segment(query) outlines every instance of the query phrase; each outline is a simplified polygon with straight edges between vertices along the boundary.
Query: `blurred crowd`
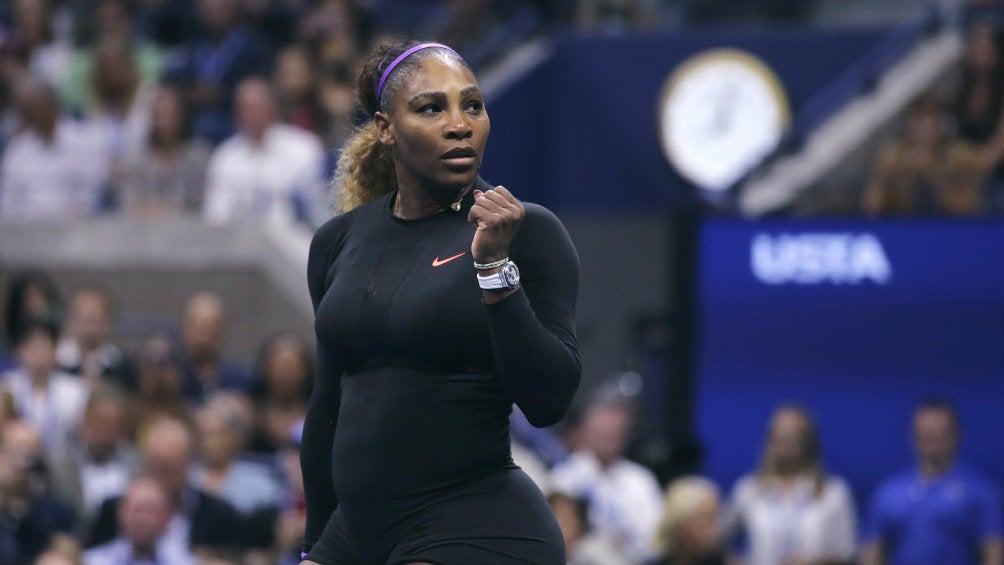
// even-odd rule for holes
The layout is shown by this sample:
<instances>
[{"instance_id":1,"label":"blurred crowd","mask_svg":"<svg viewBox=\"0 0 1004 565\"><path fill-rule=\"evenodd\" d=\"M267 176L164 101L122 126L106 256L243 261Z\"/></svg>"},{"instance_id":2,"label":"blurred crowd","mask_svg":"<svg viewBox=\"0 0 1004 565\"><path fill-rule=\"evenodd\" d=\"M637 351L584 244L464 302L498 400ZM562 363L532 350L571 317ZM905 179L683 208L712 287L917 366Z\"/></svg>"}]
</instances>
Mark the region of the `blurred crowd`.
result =
<instances>
[{"instance_id":1,"label":"blurred crowd","mask_svg":"<svg viewBox=\"0 0 1004 565\"><path fill-rule=\"evenodd\" d=\"M305 520L304 494L299 464L300 436L314 377L311 343L292 333L278 333L261 344L252 367L226 358L227 304L213 292L197 291L180 304L174 327L138 337L119 334L117 297L104 286L83 284L66 293L44 272L28 271L9 277L4 304L4 338L0 352L0 565L123 565L146 563L209 565L297 564ZM559 429L533 429L516 408L512 421L513 457L546 494L565 537L569 565L794 565L798 564L1003 565L1000 487L957 455L961 432L954 405L938 398L918 404L914 413L912 443L917 458L879 486L866 504L856 500L846 482L824 463L817 426L810 412L796 405L780 405L768 421L760 460L733 485L720 485L691 473L662 478L627 456L639 423L639 398L614 379L592 389Z\"/></svg>"},{"instance_id":2,"label":"blurred crowd","mask_svg":"<svg viewBox=\"0 0 1004 565\"><path fill-rule=\"evenodd\" d=\"M883 146L876 155L870 179L864 191L862 205L864 212L874 216L934 215L964 217L1004 214L1004 61L1004 3L994 0L971 0L962 16L965 45L963 59L956 75L950 78L948 86L939 85L934 92L925 93L907 108L902 135Z\"/></svg>"},{"instance_id":3,"label":"blurred crowd","mask_svg":"<svg viewBox=\"0 0 1004 565\"><path fill-rule=\"evenodd\" d=\"M253 368L229 360L222 354L227 335L227 310L222 298L208 292L195 292L180 306L176 329L143 336L131 347L123 347L117 332L117 297L97 284L77 287L65 298L51 278L40 272L25 272L10 279L5 304L4 342L0 352L0 564L61 563L108 565L156 562L183 565L298 563L305 516L299 461L300 434L313 379L311 344L296 334L278 333L261 344Z\"/></svg>"},{"instance_id":4,"label":"blurred crowd","mask_svg":"<svg viewBox=\"0 0 1004 565\"><path fill-rule=\"evenodd\" d=\"M507 46L546 24L549 11L532 2L358 0L15 0L0 7L0 220L18 222L76 219L105 213L144 218L194 214L212 222L244 221L312 225L328 213L326 186L340 146L360 120L354 99L355 79L362 55L371 47L402 35L437 38L458 48L477 69Z\"/></svg>"}]
</instances>

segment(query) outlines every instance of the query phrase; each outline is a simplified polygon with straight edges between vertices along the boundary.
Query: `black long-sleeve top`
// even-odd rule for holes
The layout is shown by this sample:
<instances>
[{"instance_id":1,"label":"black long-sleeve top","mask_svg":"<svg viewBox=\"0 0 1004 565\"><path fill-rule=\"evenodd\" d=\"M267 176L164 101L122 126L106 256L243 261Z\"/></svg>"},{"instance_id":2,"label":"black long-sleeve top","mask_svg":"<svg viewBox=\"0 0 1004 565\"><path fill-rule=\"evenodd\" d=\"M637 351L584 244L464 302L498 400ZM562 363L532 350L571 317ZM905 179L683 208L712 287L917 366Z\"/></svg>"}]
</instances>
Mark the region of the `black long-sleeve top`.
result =
<instances>
[{"instance_id":1,"label":"black long-sleeve top","mask_svg":"<svg viewBox=\"0 0 1004 565\"><path fill-rule=\"evenodd\" d=\"M465 221L474 198L471 190L458 213L447 210L421 220L402 220L391 215L392 195L381 197L328 221L315 234L309 254L308 283L315 311L318 371L304 430L301 460L307 499L306 547L313 545L337 506L351 535L370 538L432 498L449 492L451 486L512 465L509 448L508 417L514 401L536 427L554 424L563 417L579 382L580 370L574 330L575 303L578 287L578 259L568 234L554 214L539 206L525 203L526 214L510 247L510 257L521 270L521 289L496 304L486 305L475 277L470 249L475 228ZM478 178L479 190L492 188Z\"/></svg>"}]
</instances>

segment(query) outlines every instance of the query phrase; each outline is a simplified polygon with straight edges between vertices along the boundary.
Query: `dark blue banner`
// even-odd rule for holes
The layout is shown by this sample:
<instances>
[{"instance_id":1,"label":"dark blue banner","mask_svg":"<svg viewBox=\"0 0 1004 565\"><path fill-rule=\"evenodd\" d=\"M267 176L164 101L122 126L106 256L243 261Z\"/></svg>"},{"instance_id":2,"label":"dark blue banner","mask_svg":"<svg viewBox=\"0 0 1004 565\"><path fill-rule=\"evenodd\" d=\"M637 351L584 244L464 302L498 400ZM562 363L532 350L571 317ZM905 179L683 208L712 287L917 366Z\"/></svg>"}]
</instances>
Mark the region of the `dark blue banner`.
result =
<instances>
[{"instance_id":1,"label":"dark blue banner","mask_svg":"<svg viewBox=\"0 0 1004 565\"><path fill-rule=\"evenodd\" d=\"M895 223L774 221L768 222L712 221L702 228L700 269L697 432L708 448L706 471L726 486L758 464L768 415L781 402L798 402L817 415L827 467L850 480L862 504L882 477L912 464L908 430L913 405L920 399L938 394L956 400L963 420L963 456L1004 480L1004 237L1004 223L899 222Z\"/></svg>"}]
</instances>

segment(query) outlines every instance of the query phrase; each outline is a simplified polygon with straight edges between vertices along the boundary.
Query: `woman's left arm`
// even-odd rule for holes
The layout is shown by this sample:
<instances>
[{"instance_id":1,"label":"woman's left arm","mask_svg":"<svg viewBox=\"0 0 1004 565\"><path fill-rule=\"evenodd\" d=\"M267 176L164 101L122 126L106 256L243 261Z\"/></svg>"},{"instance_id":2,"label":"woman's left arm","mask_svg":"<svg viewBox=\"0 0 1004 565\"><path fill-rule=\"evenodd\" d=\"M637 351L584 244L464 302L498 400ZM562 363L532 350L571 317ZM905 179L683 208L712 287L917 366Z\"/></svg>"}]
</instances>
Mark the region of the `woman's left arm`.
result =
<instances>
[{"instance_id":1,"label":"woman's left arm","mask_svg":"<svg viewBox=\"0 0 1004 565\"><path fill-rule=\"evenodd\" d=\"M494 291L486 291L485 299L497 371L518 406L522 409L530 423L538 427L553 425L563 418L579 383L581 368L577 349L574 324L575 306L579 281L579 260L571 240L560 221L545 208L530 203L522 206L524 212L508 246L508 255L520 270L520 287L505 294L501 300L492 300Z\"/></svg>"}]
</instances>

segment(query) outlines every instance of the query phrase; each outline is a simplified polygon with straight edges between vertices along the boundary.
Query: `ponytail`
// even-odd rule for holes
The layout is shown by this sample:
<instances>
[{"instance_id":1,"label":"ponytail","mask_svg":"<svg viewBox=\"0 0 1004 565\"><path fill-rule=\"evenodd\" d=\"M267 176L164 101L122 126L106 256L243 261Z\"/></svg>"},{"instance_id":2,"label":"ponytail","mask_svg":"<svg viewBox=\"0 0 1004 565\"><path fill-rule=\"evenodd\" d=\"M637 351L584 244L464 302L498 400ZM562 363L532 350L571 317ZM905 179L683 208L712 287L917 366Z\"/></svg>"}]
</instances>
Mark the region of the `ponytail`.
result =
<instances>
[{"instance_id":1,"label":"ponytail","mask_svg":"<svg viewBox=\"0 0 1004 565\"><path fill-rule=\"evenodd\" d=\"M376 123L371 120L346 142L339 157L332 184L338 195L335 213L346 212L364 203L394 191L397 185L395 170L390 147L383 144L379 141Z\"/></svg>"}]
</instances>

